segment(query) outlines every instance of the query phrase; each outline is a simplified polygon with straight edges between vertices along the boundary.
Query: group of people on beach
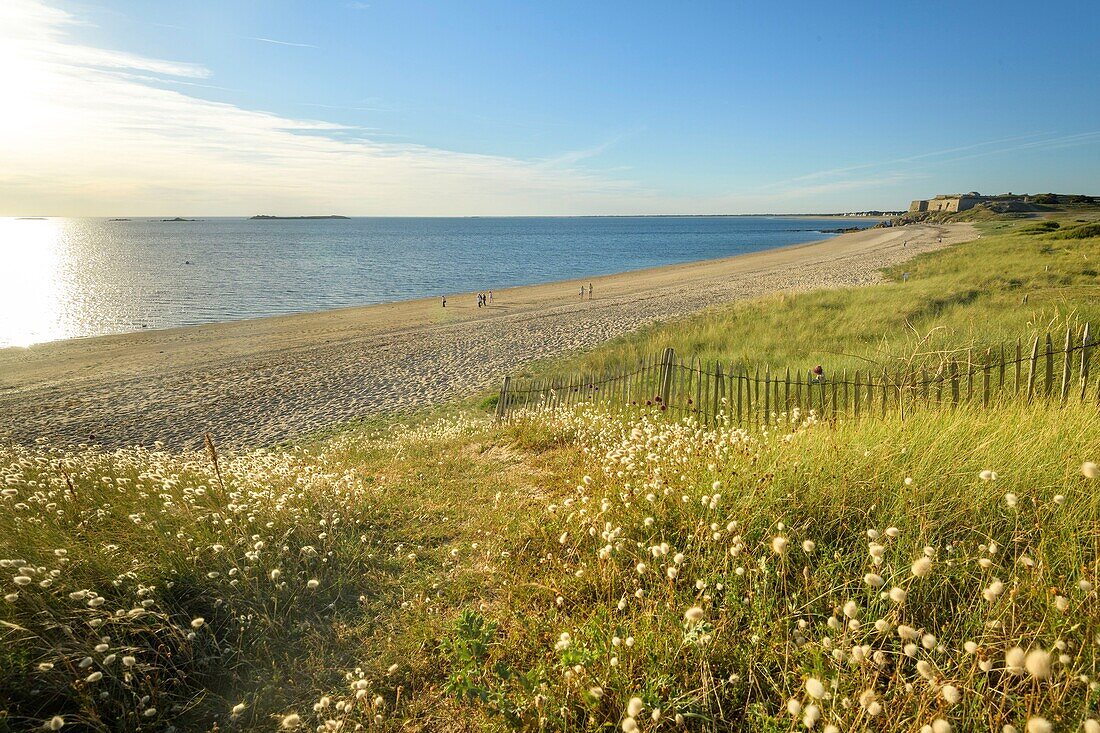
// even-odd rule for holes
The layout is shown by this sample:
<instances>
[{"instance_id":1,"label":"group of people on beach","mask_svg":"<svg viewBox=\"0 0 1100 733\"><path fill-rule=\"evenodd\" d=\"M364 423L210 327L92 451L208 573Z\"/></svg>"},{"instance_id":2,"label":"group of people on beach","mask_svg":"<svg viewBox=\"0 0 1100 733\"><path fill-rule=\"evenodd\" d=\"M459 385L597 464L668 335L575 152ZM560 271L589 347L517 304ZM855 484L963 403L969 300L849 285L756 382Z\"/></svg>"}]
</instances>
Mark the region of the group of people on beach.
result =
<instances>
[{"instance_id":1,"label":"group of people on beach","mask_svg":"<svg viewBox=\"0 0 1100 733\"><path fill-rule=\"evenodd\" d=\"M487 307L494 302L494 295L492 290L488 290L487 292L477 292L477 308ZM446 309L447 306L447 295L441 295L441 306Z\"/></svg>"},{"instance_id":2,"label":"group of people on beach","mask_svg":"<svg viewBox=\"0 0 1100 733\"><path fill-rule=\"evenodd\" d=\"M477 306L479 309L493 304L494 300L494 295L492 290L477 293ZM591 282L586 287L582 284L579 289L580 298L583 300L587 294L588 299L592 300L593 294L593 286ZM447 295L441 295L441 307L447 308Z\"/></svg>"}]
</instances>

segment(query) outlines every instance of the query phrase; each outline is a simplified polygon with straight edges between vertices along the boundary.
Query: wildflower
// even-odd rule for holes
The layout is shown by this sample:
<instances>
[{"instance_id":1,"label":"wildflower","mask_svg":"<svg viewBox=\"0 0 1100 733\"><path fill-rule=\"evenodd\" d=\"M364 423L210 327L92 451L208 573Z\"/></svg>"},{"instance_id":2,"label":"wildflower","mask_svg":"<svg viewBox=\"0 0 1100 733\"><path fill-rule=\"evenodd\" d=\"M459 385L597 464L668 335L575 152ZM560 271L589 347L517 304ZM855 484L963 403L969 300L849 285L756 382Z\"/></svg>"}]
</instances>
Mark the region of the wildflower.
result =
<instances>
[{"instance_id":1,"label":"wildflower","mask_svg":"<svg viewBox=\"0 0 1100 733\"><path fill-rule=\"evenodd\" d=\"M621 723L621 728L624 733L636 733L639 729L638 725L633 717L625 717Z\"/></svg>"},{"instance_id":2,"label":"wildflower","mask_svg":"<svg viewBox=\"0 0 1100 733\"><path fill-rule=\"evenodd\" d=\"M1082 727L1085 733L1100 733L1100 722L1092 718L1084 719Z\"/></svg>"},{"instance_id":3,"label":"wildflower","mask_svg":"<svg viewBox=\"0 0 1100 733\"><path fill-rule=\"evenodd\" d=\"M205 619L202 617L197 617L192 620L190 624L193 629L198 629L202 627L205 623Z\"/></svg>"},{"instance_id":4,"label":"wildflower","mask_svg":"<svg viewBox=\"0 0 1100 733\"><path fill-rule=\"evenodd\" d=\"M1029 718L1026 728L1027 733L1051 733L1052 729L1052 725L1046 718L1039 716Z\"/></svg>"},{"instance_id":5,"label":"wildflower","mask_svg":"<svg viewBox=\"0 0 1100 733\"><path fill-rule=\"evenodd\" d=\"M633 697L628 701L627 712L629 717L634 718L640 714L644 708L644 704L640 697Z\"/></svg>"},{"instance_id":6,"label":"wildflower","mask_svg":"<svg viewBox=\"0 0 1100 733\"><path fill-rule=\"evenodd\" d=\"M879 588L883 586L885 582L881 575L874 573L867 573L864 577L864 582L869 586L873 588Z\"/></svg>"},{"instance_id":7,"label":"wildflower","mask_svg":"<svg viewBox=\"0 0 1100 733\"><path fill-rule=\"evenodd\" d=\"M101 680L103 676L102 672L96 671L86 676L85 681L89 683L93 683L97 682Z\"/></svg>"},{"instance_id":8,"label":"wildflower","mask_svg":"<svg viewBox=\"0 0 1100 733\"><path fill-rule=\"evenodd\" d=\"M1093 591L1093 585L1090 581L1082 579L1084 580L1079 581L1079 587L1082 591L1087 593Z\"/></svg>"},{"instance_id":9,"label":"wildflower","mask_svg":"<svg viewBox=\"0 0 1100 733\"><path fill-rule=\"evenodd\" d=\"M948 721L942 718L938 718L932 721L931 726L932 733L951 733L952 727Z\"/></svg>"},{"instance_id":10,"label":"wildflower","mask_svg":"<svg viewBox=\"0 0 1100 733\"><path fill-rule=\"evenodd\" d=\"M1018 502L1018 498L1015 493L1009 492L1004 495L1004 499L1006 504L1009 508L1015 508Z\"/></svg>"},{"instance_id":11,"label":"wildflower","mask_svg":"<svg viewBox=\"0 0 1100 733\"><path fill-rule=\"evenodd\" d=\"M1097 463L1090 461L1085 461L1081 467L1081 472L1083 476L1089 479L1095 479L1100 476L1100 467Z\"/></svg>"},{"instance_id":12,"label":"wildflower","mask_svg":"<svg viewBox=\"0 0 1100 733\"><path fill-rule=\"evenodd\" d=\"M694 606L687 610L684 614L685 621L690 624L695 624L702 620L705 610L698 606Z\"/></svg>"},{"instance_id":13,"label":"wildflower","mask_svg":"<svg viewBox=\"0 0 1100 733\"><path fill-rule=\"evenodd\" d=\"M893 602L901 604L905 601L907 594L904 589L894 586L889 592L889 597Z\"/></svg>"},{"instance_id":14,"label":"wildflower","mask_svg":"<svg viewBox=\"0 0 1100 733\"><path fill-rule=\"evenodd\" d=\"M943 686L941 689L941 693L944 699L948 704L953 705L957 704L961 699L961 692L956 686L948 684Z\"/></svg>"},{"instance_id":15,"label":"wildflower","mask_svg":"<svg viewBox=\"0 0 1100 733\"><path fill-rule=\"evenodd\" d=\"M911 568L912 575L916 577L924 577L930 572L932 563L931 564L931 559L926 556L918 559L913 562Z\"/></svg>"},{"instance_id":16,"label":"wildflower","mask_svg":"<svg viewBox=\"0 0 1100 733\"><path fill-rule=\"evenodd\" d=\"M63 717L59 715L52 717L47 723L45 727L52 731L56 731L61 729L65 725L65 721Z\"/></svg>"},{"instance_id":17,"label":"wildflower","mask_svg":"<svg viewBox=\"0 0 1100 733\"><path fill-rule=\"evenodd\" d=\"M998 579L994 579L992 583L983 591L983 596L986 601L991 603L995 601L1003 591L1004 587L1004 583Z\"/></svg>"},{"instance_id":18,"label":"wildflower","mask_svg":"<svg viewBox=\"0 0 1100 733\"><path fill-rule=\"evenodd\" d=\"M816 678L810 676L805 683L805 690L809 696L815 699L823 699L825 692L825 688L822 682Z\"/></svg>"},{"instance_id":19,"label":"wildflower","mask_svg":"<svg viewBox=\"0 0 1100 733\"><path fill-rule=\"evenodd\" d=\"M1013 647L1006 652L1005 659L1006 671L1017 675L1022 674L1025 668L1025 661L1026 655L1023 649L1019 647Z\"/></svg>"},{"instance_id":20,"label":"wildflower","mask_svg":"<svg viewBox=\"0 0 1100 733\"><path fill-rule=\"evenodd\" d=\"M773 538L771 544L771 548L775 554L782 555L786 553L789 542L788 539L780 535Z\"/></svg>"},{"instance_id":21,"label":"wildflower","mask_svg":"<svg viewBox=\"0 0 1100 733\"><path fill-rule=\"evenodd\" d=\"M123 665L127 667L131 667L135 665L136 661L135 657L127 655L122 657L122 661Z\"/></svg>"},{"instance_id":22,"label":"wildflower","mask_svg":"<svg viewBox=\"0 0 1100 733\"><path fill-rule=\"evenodd\" d=\"M562 632L559 637L559 640L555 644L555 649L558 651L563 651L569 647L571 643L571 636L569 632Z\"/></svg>"},{"instance_id":23,"label":"wildflower","mask_svg":"<svg viewBox=\"0 0 1100 733\"><path fill-rule=\"evenodd\" d=\"M588 691L591 696L597 700L603 698L604 691L602 687L598 686L590 687Z\"/></svg>"},{"instance_id":24,"label":"wildflower","mask_svg":"<svg viewBox=\"0 0 1100 733\"><path fill-rule=\"evenodd\" d=\"M983 481L992 481L997 479L997 475L996 472L986 469L988 470L982 470L979 474L979 478Z\"/></svg>"},{"instance_id":25,"label":"wildflower","mask_svg":"<svg viewBox=\"0 0 1100 733\"><path fill-rule=\"evenodd\" d=\"M310 579L307 583L307 589L314 590L318 588L320 584L317 579Z\"/></svg>"},{"instance_id":26,"label":"wildflower","mask_svg":"<svg viewBox=\"0 0 1100 733\"><path fill-rule=\"evenodd\" d=\"M1049 677L1051 673L1051 655L1041 648L1035 648L1026 654L1024 665L1028 672L1036 679L1045 679Z\"/></svg>"},{"instance_id":27,"label":"wildflower","mask_svg":"<svg viewBox=\"0 0 1100 733\"><path fill-rule=\"evenodd\" d=\"M639 562L636 566L636 572L640 575L644 574L647 569L646 563Z\"/></svg>"},{"instance_id":28,"label":"wildflower","mask_svg":"<svg viewBox=\"0 0 1100 733\"><path fill-rule=\"evenodd\" d=\"M805 540L802 544L803 551L809 554L814 552L816 548L815 542L811 540Z\"/></svg>"},{"instance_id":29,"label":"wildflower","mask_svg":"<svg viewBox=\"0 0 1100 733\"><path fill-rule=\"evenodd\" d=\"M296 728L300 725L301 720L299 715L295 713L292 713L284 716L280 724L280 728L289 730Z\"/></svg>"},{"instance_id":30,"label":"wildflower","mask_svg":"<svg viewBox=\"0 0 1100 733\"><path fill-rule=\"evenodd\" d=\"M802 706L799 700L792 698L787 701L787 708L788 712L792 717L796 717L800 715L802 711Z\"/></svg>"},{"instance_id":31,"label":"wildflower","mask_svg":"<svg viewBox=\"0 0 1100 733\"><path fill-rule=\"evenodd\" d=\"M154 717L157 712L156 708L150 707L143 711L143 715L148 718Z\"/></svg>"},{"instance_id":32,"label":"wildflower","mask_svg":"<svg viewBox=\"0 0 1100 733\"><path fill-rule=\"evenodd\" d=\"M238 716L242 714L246 708L246 705L243 703L239 703L232 708L231 713L234 716Z\"/></svg>"},{"instance_id":33,"label":"wildflower","mask_svg":"<svg viewBox=\"0 0 1100 733\"><path fill-rule=\"evenodd\" d=\"M13 582L17 585L24 586L29 584L32 582L32 578L24 575L18 575L13 578Z\"/></svg>"},{"instance_id":34,"label":"wildflower","mask_svg":"<svg viewBox=\"0 0 1100 733\"><path fill-rule=\"evenodd\" d=\"M398 663L393 663L387 670L387 675L391 675L397 671L399 667Z\"/></svg>"},{"instance_id":35,"label":"wildflower","mask_svg":"<svg viewBox=\"0 0 1100 733\"><path fill-rule=\"evenodd\" d=\"M849 600L843 607L843 611L844 615L851 619L855 619L858 620L860 616L860 610L857 604L853 601Z\"/></svg>"}]
</instances>

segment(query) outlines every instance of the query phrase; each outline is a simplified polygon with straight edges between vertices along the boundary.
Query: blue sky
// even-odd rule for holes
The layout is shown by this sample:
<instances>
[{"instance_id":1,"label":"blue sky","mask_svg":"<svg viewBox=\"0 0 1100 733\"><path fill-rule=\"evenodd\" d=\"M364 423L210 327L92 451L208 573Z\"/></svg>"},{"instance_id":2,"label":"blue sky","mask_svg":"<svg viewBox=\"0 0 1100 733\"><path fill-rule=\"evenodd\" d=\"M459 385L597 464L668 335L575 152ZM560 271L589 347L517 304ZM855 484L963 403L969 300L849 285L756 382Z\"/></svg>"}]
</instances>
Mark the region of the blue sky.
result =
<instances>
[{"instance_id":1,"label":"blue sky","mask_svg":"<svg viewBox=\"0 0 1100 733\"><path fill-rule=\"evenodd\" d=\"M42 74L60 84L103 85L108 92L40 112L66 142L67 159L51 161L42 138L22 146L20 177L0 175L0 191L11 205L68 213L251 213L257 209L312 213L328 203L349 214L732 213L900 208L911 198L952 191L1100 191L1100 51L1097 10L1084 2L1062 2L1046 13L1034 3L715 3L320 1L11 0L23 29L42 27L18 52L46 65ZM42 152L42 173L33 176L35 150Z\"/></svg>"}]
</instances>

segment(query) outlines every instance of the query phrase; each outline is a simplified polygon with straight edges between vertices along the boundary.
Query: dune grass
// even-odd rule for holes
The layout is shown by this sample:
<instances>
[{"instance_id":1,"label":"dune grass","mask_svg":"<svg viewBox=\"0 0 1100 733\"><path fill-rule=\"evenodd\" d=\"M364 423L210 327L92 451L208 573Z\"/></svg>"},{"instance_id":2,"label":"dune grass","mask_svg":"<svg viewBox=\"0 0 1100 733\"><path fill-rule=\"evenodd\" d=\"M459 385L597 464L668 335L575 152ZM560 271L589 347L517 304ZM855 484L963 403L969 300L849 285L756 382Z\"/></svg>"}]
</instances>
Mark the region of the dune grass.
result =
<instances>
[{"instance_id":1,"label":"dune grass","mask_svg":"<svg viewBox=\"0 0 1100 733\"><path fill-rule=\"evenodd\" d=\"M1064 226L1058 230L1022 231L1036 225L1003 219L979 225L984 235L976 241L925 255L885 271L888 281L871 287L785 294L739 303L675 322L658 324L612 341L579 357L534 366L534 374L554 374L573 368L591 373L611 372L672 346L680 356L758 367L790 367L796 374L821 364L832 374L845 369L888 370L917 358L936 363L945 353L956 355L1023 340L1026 344L1037 334L1100 321L1100 235L1077 239L1054 239L1080 225L1070 213L1059 215Z\"/></svg>"},{"instance_id":2,"label":"dune grass","mask_svg":"<svg viewBox=\"0 0 1100 733\"><path fill-rule=\"evenodd\" d=\"M495 423L482 411L453 409L404 422L372 421L278 448L231 454L0 445L0 731L307 730L921 730L1073 730L1095 717L1100 696L1098 673L1100 540L1100 419L1094 404L1037 402L914 411L901 418L821 423L811 413L766 431L710 428L641 411L622 415L584 407ZM909 282L759 301L636 335L579 358L588 369L671 343L691 353L842 363L994 341L1055 322L1094 317L1096 239L1053 240L1050 232L1019 233L1015 221L993 221L982 240L908 264Z\"/></svg>"}]
</instances>

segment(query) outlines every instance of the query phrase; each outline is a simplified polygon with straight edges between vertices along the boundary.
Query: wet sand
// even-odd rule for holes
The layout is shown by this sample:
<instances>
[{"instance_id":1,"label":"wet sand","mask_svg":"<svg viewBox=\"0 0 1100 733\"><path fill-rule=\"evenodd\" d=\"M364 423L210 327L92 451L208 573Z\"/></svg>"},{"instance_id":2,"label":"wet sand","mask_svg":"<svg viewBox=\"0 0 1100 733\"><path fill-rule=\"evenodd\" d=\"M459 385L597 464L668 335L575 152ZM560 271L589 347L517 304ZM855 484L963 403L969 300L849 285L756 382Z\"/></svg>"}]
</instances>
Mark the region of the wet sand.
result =
<instances>
[{"instance_id":1,"label":"wet sand","mask_svg":"<svg viewBox=\"0 0 1100 733\"><path fill-rule=\"evenodd\" d=\"M777 292L864 285L880 280L879 269L925 252L978 237L971 224L949 224L866 230L818 242L721 259L628 272L609 276L494 291L494 305L477 309L475 294L449 295L445 310L435 298L314 313L49 343L26 348L0 349L0 440L92 443L110 447L161 442L172 448L197 446L208 429L221 443L240 447L269 444L359 417L439 404L497 384L503 375L532 361L590 347L653 322L685 316L708 307ZM592 282L594 299L579 299L579 287Z\"/></svg>"}]
</instances>

